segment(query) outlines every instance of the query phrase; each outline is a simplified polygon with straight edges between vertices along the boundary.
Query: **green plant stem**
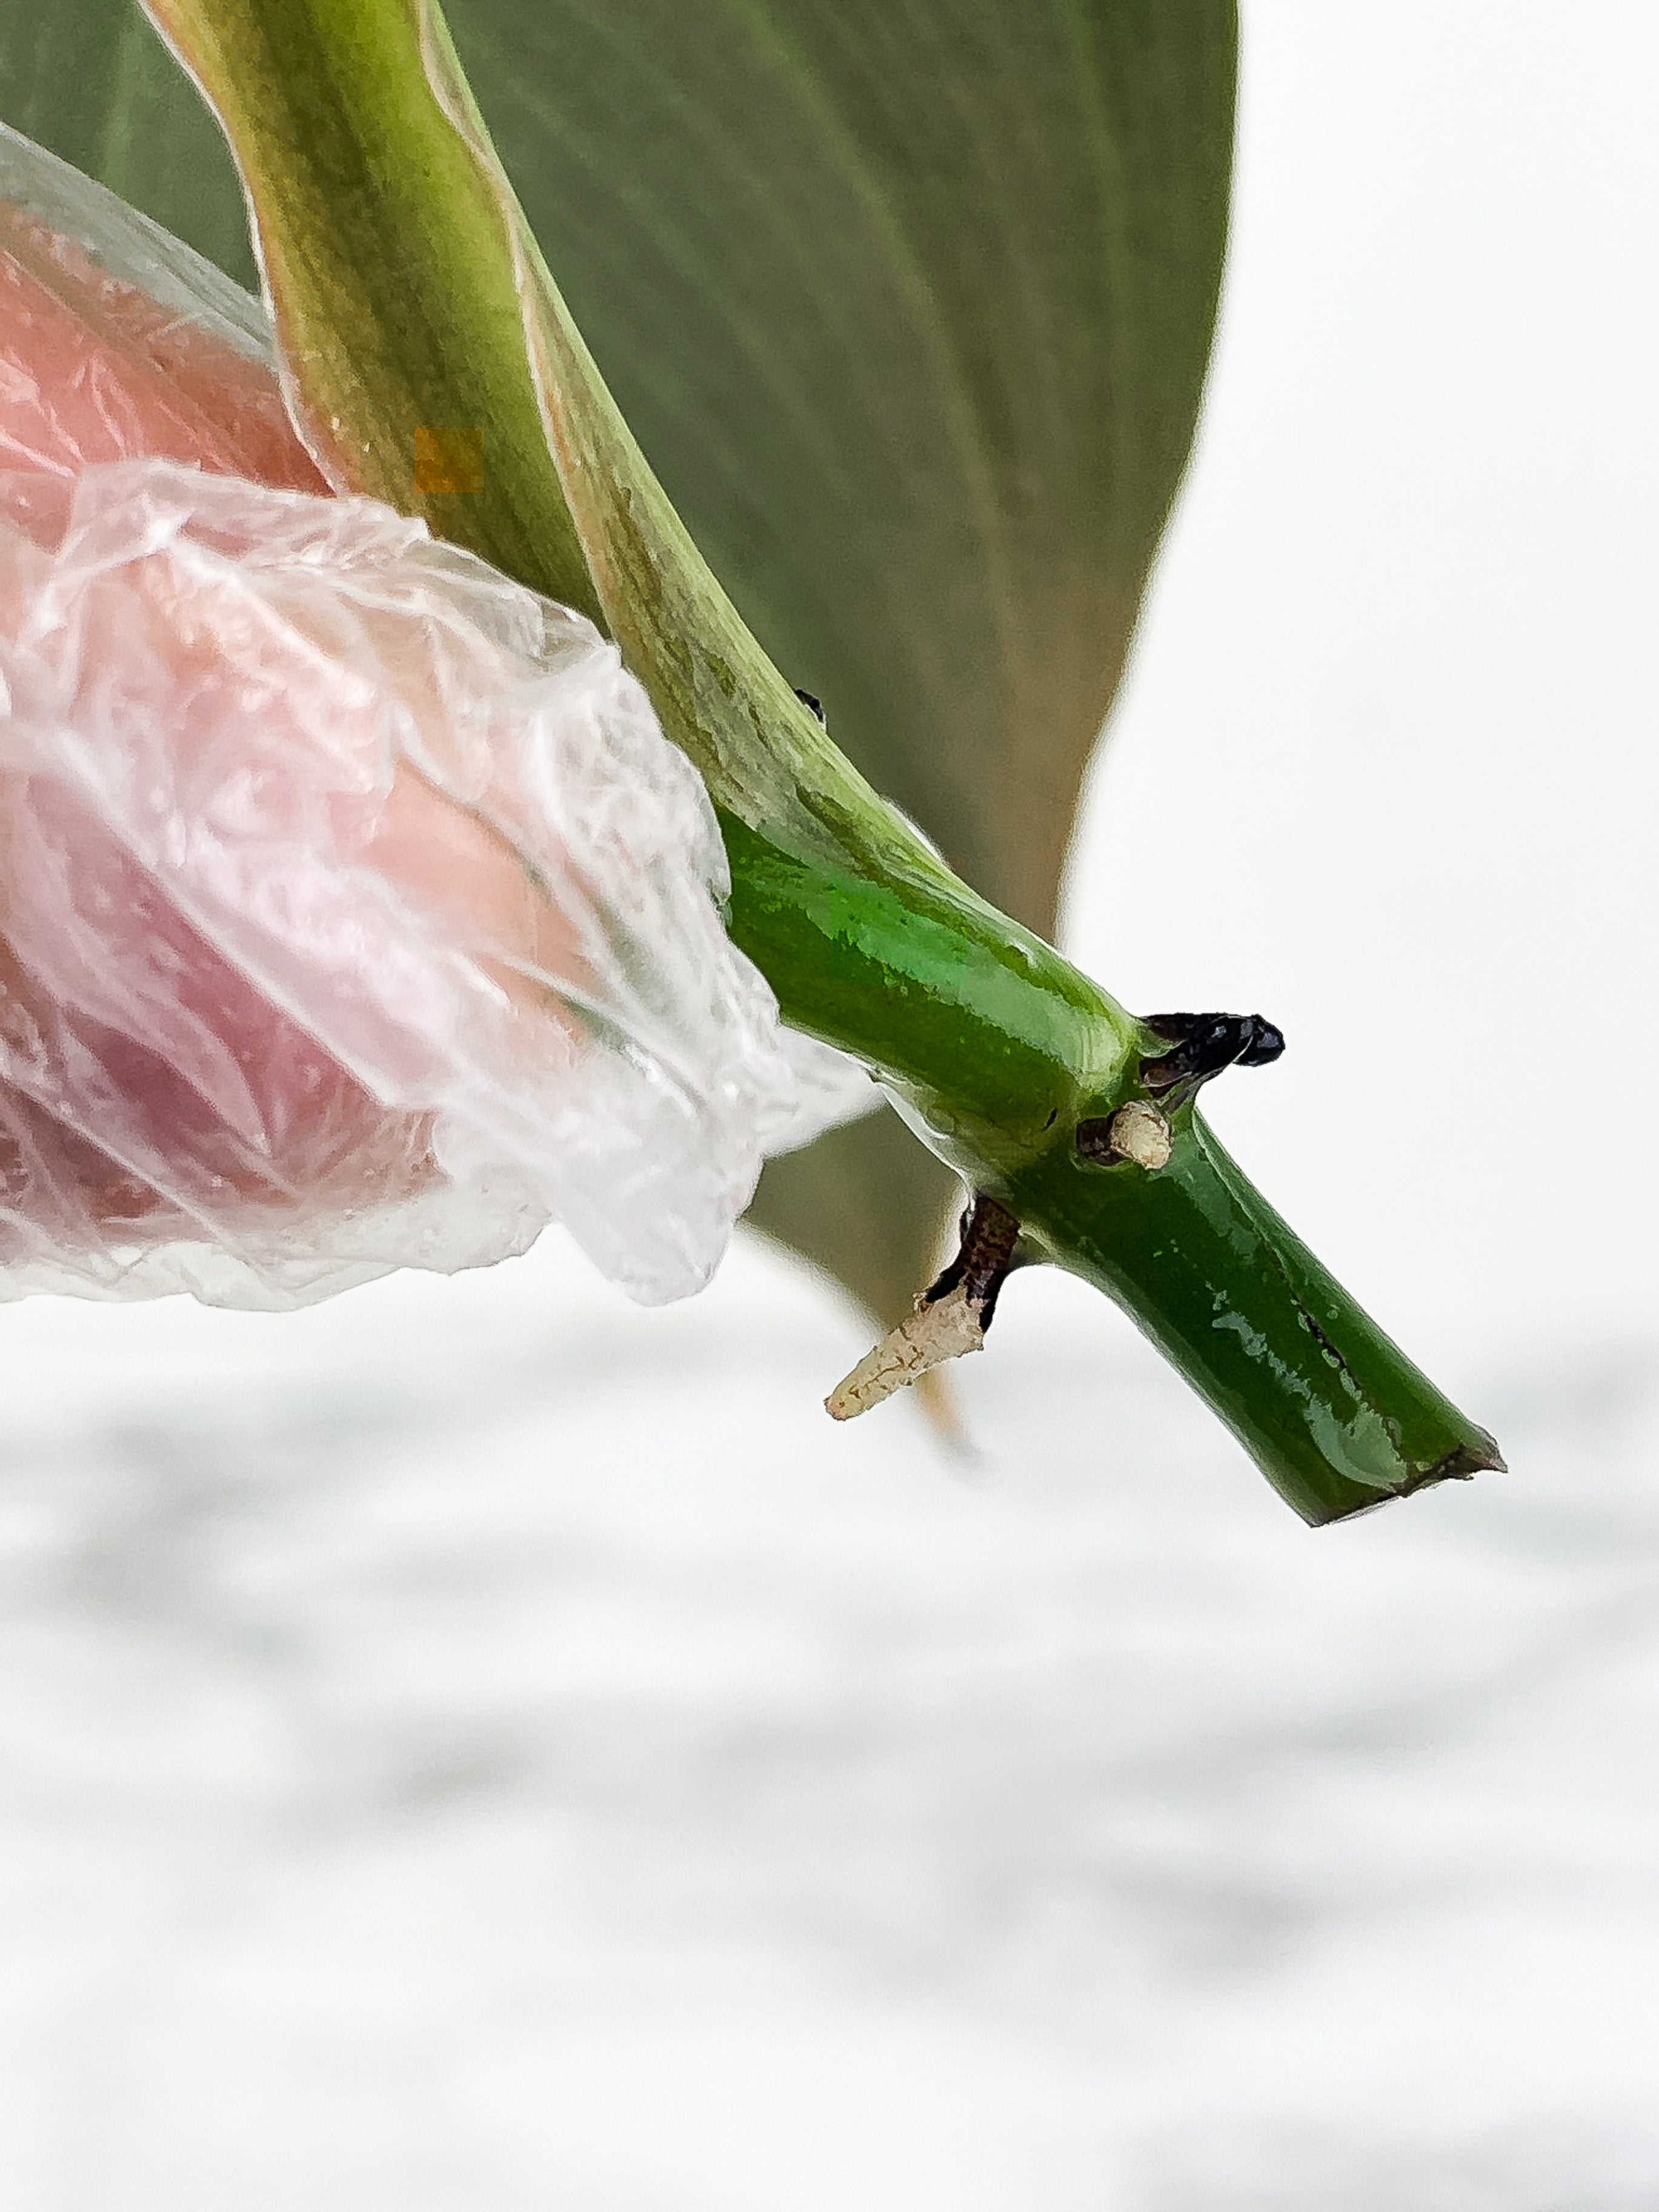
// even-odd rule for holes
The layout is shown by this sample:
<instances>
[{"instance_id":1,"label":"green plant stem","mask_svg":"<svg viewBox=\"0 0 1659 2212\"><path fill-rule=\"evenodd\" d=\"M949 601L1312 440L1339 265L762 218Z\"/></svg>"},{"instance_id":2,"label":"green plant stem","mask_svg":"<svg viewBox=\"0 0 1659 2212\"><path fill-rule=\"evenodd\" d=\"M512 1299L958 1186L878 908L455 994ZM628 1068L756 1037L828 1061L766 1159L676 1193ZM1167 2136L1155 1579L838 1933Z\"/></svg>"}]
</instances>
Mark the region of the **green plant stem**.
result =
<instances>
[{"instance_id":1,"label":"green plant stem","mask_svg":"<svg viewBox=\"0 0 1659 2212\"><path fill-rule=\"evenodd\" d=\"M1125 1307L1238 1437L1287 1503L1310 1524L1344 1518L1392 1496L1502 1465L1492 1438L1463 1418L1334 1280L1239 1170L1196 1113L1177 1116L1174 1154L1168 1168L1149 1176L1125 1164L1102 1170L1057 1152L1011 1181L1001 1194L1034 1240Z\"/></svg>"},{"instance_id":2,"label":"green plant stem","mask_svg":"<svg viewBox=\"0 0 1659 2212\"><path fill-rule=\"evenodd\" d=\"M151 11L221 116L247 188L279 338L299 415L337 487L372 491L550 596L586 609L611 629L671 734L702 769L720 812L732 869L731 929L770 981L787 1020L854 1053L881 1073L940 1157L1016 1212L1034 1249L1117 1298L1211 1403L1304 1517L1322 1522L1497 1460L1493 1447L1374 1328L1185 1110L1168 1168L1085 1165L1074 1151L1076 1125L1140 1094L1139 1060L1160 1045L1101 988L964 886L848 764L757 644L697 553L617 413L527 233L467 96L440 18L419 0L153 0ZM471 434L481 459L476 489L425 489L415 434L429 428Z\"/></svg>"},{"instance_id":3,"label":"green plant stem","mask_svg":"<svg viewBox=\"0 0 1659 2212\"><path fill-rule=\"evenodd\" d=\"M733 865L732 934L771 978L787 1019L878 1064L949 1164L1013 1212L1042 1257L1091 1282L1124 1308L1232 1431L1285 1500L1311 1524L1343 1518L1431 1484L1502 1465L1492 1438L1458 1412L1326 1272L1231 1160L1189 1105L1174 1115L1175 1149L1167 1167L1152 1174L1127 1161L1103 1168L1078 1157L1077 1123L1140 1093L1138 1060L1167 1047L1137 1024L1131 1059L1089 1071L1090 1042L1101 1037L1076 995L1049 974L1024 976L1006 959L878 891L862 878L841 879L794 861L729 817L722 822Z\"/></svg>"}]
</instances>

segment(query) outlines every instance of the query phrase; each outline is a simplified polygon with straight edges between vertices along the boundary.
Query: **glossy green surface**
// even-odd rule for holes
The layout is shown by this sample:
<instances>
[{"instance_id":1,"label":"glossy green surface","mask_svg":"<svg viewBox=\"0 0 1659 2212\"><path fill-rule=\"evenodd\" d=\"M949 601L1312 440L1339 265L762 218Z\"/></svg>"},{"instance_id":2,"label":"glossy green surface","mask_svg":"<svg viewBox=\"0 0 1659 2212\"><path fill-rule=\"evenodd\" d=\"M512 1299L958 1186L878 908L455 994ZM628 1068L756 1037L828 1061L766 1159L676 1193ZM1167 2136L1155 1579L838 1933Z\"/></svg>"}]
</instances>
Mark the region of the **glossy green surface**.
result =
<instances>
[{"instance_id":1,"label":"glossy green surface","mask_svg":"<svg viewBox=\"0 0 1659 2212\"><path fill-rule=\"evenodd\" d=\"M1284 1494L1310 1519L1330 1519L1492 1457L1486 1441L1372 1328L1218 1152L1188 1125L1167 1170L1084 1167L1074 1157L1075 1124L1133 1096L1150 1036L1055 951L969 891L842 757L748 631L682 526L617 412L526 232L459 77L440 18L419 0L154 0L223 118L251 193L279 331L319 453L337 477L428 514L437 527L550 593L596 606L720 806L732 870L732 933L767 975L789 1020L852 1051L881 1073L952 1166L1012 1206L1048 1255L1122 1302L1241 1437ZM472 428L488 459L475 492L428 501L399 441L419 424ZM572 590L572 546L586 563Z\"/></svg>"},{"instance_id":2,"label":"glossy green surface","mask_svg":"<svg viewBox=\"0 0 1659 2212\"><path fill-rule=\"evenodd\" d=\"M1168 1167L1152 1174L1127 1162L1100 1168L1076 1158L1075 1126L1137 1094L1139 1054L1165 1048L1048 950L1008 928L1002 942L988 942L927 902L908 902L899 891L793 860L730 819L722 823L733 866L732 935L766 971L793 1023L874 1061L927 1128L933 1146L973 1184L1008 1204L1043 1257L1092 1283L1123 1307L1226 1423L1292 1508L1313 1524L1345 1517L1429 1484L1499 1464L1492 1439L1458 1412L1337 1285L1237 1166L1189 1107L1175 1117L1176 1146Z\"/></svg>"},{"instance_id":3,"label":"glossy green surface","mask_svg":"<svg viewBox=\"0 0 1659 2212\"><path fill-rule=\"evenodd\" d=\"M1129 1093L1144 1042L1140 1025L1055 951L958 887L954 896L927 880L858 873L790 854L732 817L721 817L734 882L728 918L732 937L767 973L787 1021L869 1061L926 1116L936 1149L970 1182L983 1182L989 1166L1008 1173L1044 1152L1056 1127Z\"/></svg>"},{"instance_id":4,"label":"glossy green surface","mask_svg":"<svg viewBox=\"0 0 1659 2212\"><path fill-rule=\"evenodd\" d=\"M1502 1466L1492 1438L1457 1410L1329 1276L1189 1109L1176 1118L1175 1152L1167 1168L1151 1175L1126 1162L1106 1168L1083 1164L1063 1146L1012 1178L1000 1194L1054 1260L1103 1290L1124 1308L1226 1423L1289 1504L1312 1524L1344 1517L1428 1484Z\"/></svg>"}]
</instances>

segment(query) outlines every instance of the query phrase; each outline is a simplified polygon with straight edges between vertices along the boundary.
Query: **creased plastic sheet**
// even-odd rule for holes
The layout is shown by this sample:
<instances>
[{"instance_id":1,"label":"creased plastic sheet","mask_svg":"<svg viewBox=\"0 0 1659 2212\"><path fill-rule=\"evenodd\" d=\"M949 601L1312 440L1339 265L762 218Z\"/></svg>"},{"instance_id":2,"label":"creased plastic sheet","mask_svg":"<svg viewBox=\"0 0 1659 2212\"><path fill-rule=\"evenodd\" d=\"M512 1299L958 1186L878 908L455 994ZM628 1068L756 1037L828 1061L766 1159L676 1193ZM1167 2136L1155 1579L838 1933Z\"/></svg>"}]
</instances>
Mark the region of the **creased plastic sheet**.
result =
<instances>
[{"instance_id":1,"label":"creased plastic sheet","mask_svg":"<svg viewBox=\"0 0 1659 2212\"><path fill-rule=\"evenodd\" d=\"M292 428L275 376L267 319L261 305L198 255L107 191L0 124L0 465L70 473L91 464L150 453L275 485L322 493L329 489Z\"/></svg>"},{"instance_id":2,"label":"creased plastic sheet","mask_svg":"<svg viewBox=\"0 0 1659 2212\"><path fill-rule=\"evenodd\" d=\"M0 1295L50 1289L124 1297L185 1289L215 1303L281 1306L317 1297L401 1264L452 1270L518 1252L558 1219L605 1271L643 1299L678 1297L704 1281L751 1191L763 1152L804 1141L873 1095L851 1065L781 1030L769 989L720 927L725 861L706 793L597 631L374 501L318 496L264 364L207 301L200 324L181 324L176 290L191 258L172 240L166 308L82 251L101 193L78 178L80 243L67 244L32 207L0 215ZM0 185L22 158L8 133Z\"/></svg>"}]
</instances>

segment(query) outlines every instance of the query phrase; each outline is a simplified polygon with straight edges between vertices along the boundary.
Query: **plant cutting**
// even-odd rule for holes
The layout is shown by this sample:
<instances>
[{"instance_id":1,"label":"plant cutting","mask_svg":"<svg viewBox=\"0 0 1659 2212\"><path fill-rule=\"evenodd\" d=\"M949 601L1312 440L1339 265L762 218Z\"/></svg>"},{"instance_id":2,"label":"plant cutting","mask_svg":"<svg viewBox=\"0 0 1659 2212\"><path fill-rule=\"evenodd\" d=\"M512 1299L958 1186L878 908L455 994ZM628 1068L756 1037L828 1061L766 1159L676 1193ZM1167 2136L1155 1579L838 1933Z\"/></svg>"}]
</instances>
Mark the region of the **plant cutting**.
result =
<instances>
[{"instance_id":1,"label":"plant cutting","mask_svg":"<svg viewBox=\"0 0 1659 2212\"><path fill-rule=\"evenodd\" d=\"M289 405L308 453L337 496L368 495L609 633L666 733L696 767L717 814L731 876L726 917L733 942L765 976L789 1025L872 1068L913 1131L969 1198L959 1255L848 1389L847 1412L982 1334L1006 1275L1023 1264L1060 1264L1117 1298L1222 1416L1289 1502L1310 1522L1335 1520L1422 1486L1499 1464L1491 1438L1456 1411L1322 1269L1207 1131L1195 1105L1202 1085L1230 1067L1276 1060L1281 1040L1259 1015L1171 1012L1139 1018L966 883L836 747L859 709L822 685L828 728L799 684L817 668L780 668L721 586L652 470L593 362L496 160L441 17L418 0L165 0L155 19L220 118L246 190ZM1120 152L1164 125L1161 11L1102 11L1067 64L1095 90L1096 137ZM1118 471L1119 492L1146 465L1161 490L1137 515L1115 581L1123 641L1186 441L1164 422ZM1231 33L1220 11L1173 10L1207 52ZM1075 593L1061 562L1042 580L1062 613ZM1125 254L1158 252L1129 227ZM1039 664L1059 626L1028 641Z\"/></svg>"}]
</instances>

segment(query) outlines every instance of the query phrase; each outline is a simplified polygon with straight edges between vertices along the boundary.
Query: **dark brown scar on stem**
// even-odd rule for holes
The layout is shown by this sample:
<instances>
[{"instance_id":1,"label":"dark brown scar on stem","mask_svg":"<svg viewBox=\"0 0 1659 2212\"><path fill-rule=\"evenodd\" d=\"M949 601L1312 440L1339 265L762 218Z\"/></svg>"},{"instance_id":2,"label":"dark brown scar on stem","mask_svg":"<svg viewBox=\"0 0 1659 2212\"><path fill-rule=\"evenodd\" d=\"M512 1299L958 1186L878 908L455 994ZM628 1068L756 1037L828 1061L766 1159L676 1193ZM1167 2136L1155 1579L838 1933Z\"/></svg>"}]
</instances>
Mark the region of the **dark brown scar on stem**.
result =
<instances>
[{"instance_id":1,"label":"dark brown scar on stem","mask_svg":"<svg viewBox=\"0 0 1659 2212\"><path fill-rule=\"evenodd\" d=\"M923 1295L921 1303L930 1306L959 1287L979 1318L981 1329L989 1328L1000 1288L1015 1266L1020 1224L1012 1212L985 1194L975 1194L961 1223L961 1243L957 1255Z\"/></svg>"}]
</instances>

